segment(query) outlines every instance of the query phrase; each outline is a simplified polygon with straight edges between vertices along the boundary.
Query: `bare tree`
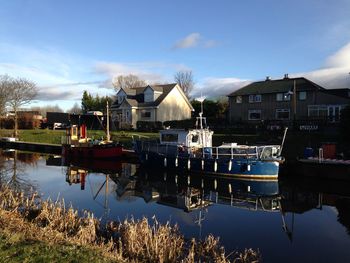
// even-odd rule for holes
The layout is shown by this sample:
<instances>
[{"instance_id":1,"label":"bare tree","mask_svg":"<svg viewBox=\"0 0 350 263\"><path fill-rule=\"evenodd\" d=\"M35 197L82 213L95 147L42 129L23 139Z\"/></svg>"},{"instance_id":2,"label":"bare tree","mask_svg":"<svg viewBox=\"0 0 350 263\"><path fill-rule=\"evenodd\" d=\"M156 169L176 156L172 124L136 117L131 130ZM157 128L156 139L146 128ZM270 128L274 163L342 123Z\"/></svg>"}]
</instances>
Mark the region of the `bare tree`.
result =
<instances>
[{"instance_id":1,"label":"bare tree","mask_svg":"<svg viewBox=\"0 0 350 263\"><path fill-rule=\"evenodd\" d=\"M9 93L8 89L10 78L8 75L0 75L0 115L4 114L6 106L7 101L8 99Z\"/></svg>"},{"instance_id":2,"label":"bare tree","mask_svg":"<svg viewBox=\"0 0 350 263\"><path fill-rule=\"evenodd\" d=\"M78 114L82 114L82 110L78 103L75 103L72 108L68 109L67 112L67 113Z\"/></svg>"},{"instance_id":3,"label":"bare tree","mask_svg":"<svg viewBox=\"0 0 350 263\"><path fill-rule=\"evenodd\" d=\"M9 94L7 100L7 104L11 107L14 112L14 137L18 137L18 118L17 113L20 107L25 105L29 103L36 97L37 93L37 88L35 83L26 79L22 78L9 78L9 79L6 85L7 91Z\"/></svg>"},{"instance_id":4,"label":"bare tree","mask_svg":"<svg viewBox=\"0 0 350 263\"><path fill-rule=\"evenodd\" d=\"M36 111L37 111L44 117L48 116L47 115L47 112L64 112L63 109L61 109L57 104L55 105L51 105L41 106L43 107L37 106L31 107L31 110Z\"/></svg>"},{"instance_id":5,"label":"bare tree","mask_svg":"<svg viewBox=\"0 0 350 263\"><path fill-rule=\"evenodd\" d=\"M121 75L114 79L113 84L114 88L117 90L119 90L121 88L132 88L146 86L146 82L138 77L138 76L131 74L127 75Z\"/></svg>"},{"instance_id":6,"label":"bare tree","mask_svg":"<svg viewBox=\"0 0 350 263\"><path fill-rule=\"evenodd\" d=\"M194 83L192 71L188 70L190 71L179 71L174 75L174 79L176 83L180 86L186 95L188 97L194 86Z\"/></svg>"}]
</instances>

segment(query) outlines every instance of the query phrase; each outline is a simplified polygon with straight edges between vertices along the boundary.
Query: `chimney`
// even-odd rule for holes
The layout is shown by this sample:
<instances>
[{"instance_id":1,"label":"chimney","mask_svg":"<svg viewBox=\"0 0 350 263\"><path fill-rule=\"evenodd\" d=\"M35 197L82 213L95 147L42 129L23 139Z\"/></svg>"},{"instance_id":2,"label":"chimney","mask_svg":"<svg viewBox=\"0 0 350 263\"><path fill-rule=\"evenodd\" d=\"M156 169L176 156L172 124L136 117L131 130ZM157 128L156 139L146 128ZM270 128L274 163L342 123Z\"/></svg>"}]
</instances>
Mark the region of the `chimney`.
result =
<instances>
[{"instance_id":1,"label":"chimney","mask_svg":"<svg viewBox=\"0 0 350 263\"><path fill-rule=\"evenodd\" d=\"M271 80L270 76L266 76L265 82L266 81L270 81Z\"/></svg>"},{"instance_id":2,"label":"chimney","mask_svg":"<svg viewBox=\"0 0 350 263\"><path fill-rule=\"evenodd\" d=\"M289 78L288 74L284 74L284 79L289 79Z\"/></svg>"}]
</instances>

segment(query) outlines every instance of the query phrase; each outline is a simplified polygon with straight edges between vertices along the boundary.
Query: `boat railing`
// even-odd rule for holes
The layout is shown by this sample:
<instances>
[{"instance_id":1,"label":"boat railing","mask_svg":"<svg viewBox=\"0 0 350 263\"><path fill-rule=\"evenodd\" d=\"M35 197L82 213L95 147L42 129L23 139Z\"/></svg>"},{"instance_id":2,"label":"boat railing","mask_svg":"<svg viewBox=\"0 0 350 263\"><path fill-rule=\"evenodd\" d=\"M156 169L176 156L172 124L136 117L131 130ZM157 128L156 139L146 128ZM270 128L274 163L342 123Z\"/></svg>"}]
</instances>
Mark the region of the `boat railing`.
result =
<instances>
[{"instance_id":1,"label":"boat railing","mask_svg":"<svg viewBox=\"0 0 350 263\"><path fill-rule=\"evenodd\" d=\"M243 146L221 147L209 147L203 148L189 147L182 145L161 144L155 140L153 141L140 141L140 145L141 151L150 152L155 152L162 155L167 156L189 155L190 157L203 158L211 158L218 159L223 158L232 159L239 158L252 159L271 160L279 156L276 156L279 150L280 145L255 146Z\"/></svg>"},{"instance_id":2,"label":"boat railing","mask_svg":"<svg viewBox=\"0 0 350 263\"><path fill-rule=\"evenodd\" d=\"M280 196L273 196L269 197L261 196L252 197L244 196L236 196L232 194L231 195L230 197L218 197L214 200L210 194L209 196L209 200L214 203L227 204L231 205L230 206L248 210L253 211L276 212L280 210L279 202L280 198Z\"/></svg>"}]
</instances>

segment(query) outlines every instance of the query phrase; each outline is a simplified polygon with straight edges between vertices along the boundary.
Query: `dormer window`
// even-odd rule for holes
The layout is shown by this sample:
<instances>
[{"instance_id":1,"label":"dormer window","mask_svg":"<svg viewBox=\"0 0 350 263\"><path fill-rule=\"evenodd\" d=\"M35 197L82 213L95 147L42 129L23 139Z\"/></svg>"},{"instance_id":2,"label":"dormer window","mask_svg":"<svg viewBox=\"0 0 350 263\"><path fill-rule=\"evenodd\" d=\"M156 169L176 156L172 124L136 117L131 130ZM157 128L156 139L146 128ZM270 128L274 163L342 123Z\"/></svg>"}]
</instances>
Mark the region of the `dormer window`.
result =
<instances>
[{"instance_id":1,"label":"dormer window","mask_svg":"<svg viewBox=\"0 0 350 263\"><path fill-rule=\"evenodd\" d=\"M150 86L148 87L144 90L144 102L153 102L163 93L160 91L153 90Z\"/></svg>"},{"instance_id":2,"label":"dormer window","mask_svg":"<svg viewBox=\"0 0 350 263\"><path fill-rule=\"evenodd\" d=\"M119 95L118 98L118 104L121 104L125 98L126 97L123 93L123 95Z\"/></svg>"}]
</instances>

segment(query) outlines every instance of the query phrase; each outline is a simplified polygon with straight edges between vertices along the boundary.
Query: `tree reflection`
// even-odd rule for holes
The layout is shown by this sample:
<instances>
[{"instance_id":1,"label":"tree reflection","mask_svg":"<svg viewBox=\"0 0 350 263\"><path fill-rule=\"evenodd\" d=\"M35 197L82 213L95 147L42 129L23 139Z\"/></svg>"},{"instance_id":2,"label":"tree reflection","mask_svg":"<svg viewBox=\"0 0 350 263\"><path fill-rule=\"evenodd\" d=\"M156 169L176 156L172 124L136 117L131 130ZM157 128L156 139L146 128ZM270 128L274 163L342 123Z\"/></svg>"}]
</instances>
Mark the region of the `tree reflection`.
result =
<instances>
[{"instance_id":1,"label":"tree reflection","mask_svg":"<svg viewBox=\"0 0 350 263\"><path fill-rule=\"evenodd\" d=\"M30 180L30 179L26 177L26 167L28 164L32 165L36 165L37 161L40 157L40 155L36 154L19 152L15 150L1 150L0 155L0 184L9 186L12 189L16 191L22 191L26 193L34 189L34 184Z\"/></svg>"}]
</instances>

